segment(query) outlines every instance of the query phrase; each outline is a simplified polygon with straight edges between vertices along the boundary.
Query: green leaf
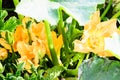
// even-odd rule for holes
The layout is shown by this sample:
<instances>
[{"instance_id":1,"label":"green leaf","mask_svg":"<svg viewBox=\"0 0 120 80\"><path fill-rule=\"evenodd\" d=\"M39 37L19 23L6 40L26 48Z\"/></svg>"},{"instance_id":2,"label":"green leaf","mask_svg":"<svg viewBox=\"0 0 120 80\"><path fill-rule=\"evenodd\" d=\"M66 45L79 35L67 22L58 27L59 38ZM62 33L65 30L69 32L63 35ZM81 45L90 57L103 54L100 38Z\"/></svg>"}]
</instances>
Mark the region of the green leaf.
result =
<instances>
[{"instance_id":1,"label":"green leaf","mask_svg":"<svg viewBox=\"0 0 120 80\"><path fill-rule=\"evenodd\" d=\"M6 30L11 32L14 31L19 23L18 19L15 17L11 17L4 23L4 27L2 27L2 30Z\"/></svg>"},{"instance_id":2,"label":"green leaf","mask_svg":"<svg viewBox=\"0 0 120 80\"><path fill-rule=\"evenodd\" d=\"M18 76L16 80L26 80L22 78L24 77Z\"/></svg>"},{"instance_id":3,"label":"green leaf","mask_svg":"<svg viewBox=\"0 0 120 80\"><path fill-rule=\"evenodd\" d=\"M38 80L43 80L43 78L44 70L38 70Z\"/></svg>"},{"instance_id":4,"label":"green leaf","mask_svg":"<svg viewBox=\"0 0 120 80\"><path fill-rule=\"evenodd\" d=\"M113 0L114 4L113 9L113 13L115 13L119 11L120 11L120 0Z\"/></svg>"},{"instance_id":5,"label":"green leaf","mask_svg":"<svg viewBox=\"0 0 120 80\"><path fill-rule=\"evenodd\" d=\"M0 10L0 19L4 20L4 19L8 14L6 10Z\"/></svg>"},{"instance_id":6,"label":"green leaf","mask_svg":"<svg viewBox=\"0 0 120 80\"><path fill-rule=\"evenodd\" d=\"M5 80L6 80L4 75L2 74L0 74L0 79Z\"/></svg>"},{"instance_id":7,"label":"green leaf","mask_svg":"<svg viewBox=\"0 0 120 80\"><path fill-rule=\"evenodd\" d=\"M17 67L16 76L20 76L22 71L24 70L25 63L23 62L18 64L17 63Z\"/></svg>"},{"instance_id":8,"label":"green leaf","mask_svg":"<svg viewBox=\"0 0 120 80\"><path fill-rule=\"evenodd\" d=\"M12 45L14 40L14 37L12 32L6 31L5 38L8 43L8 44Z\"/></svg>"},{"instance_id":9,"label":"green leaf","mask_svg":"<svg viewBox=\"0 0 120 80\"><path fill-rule=\"evenodd\" d=\"M0 74L4 72L4 68L1 62L0 63Z\"/></svg>"},{"instance_id":10,"label":"green leaf","mask_svg":"<svg viewBox=\"0 0 120 80\"><path fill-rule=\"evenodd\" d=\"M3 10L0 10L0 30L4 25L4 18L8 15L7 11Z\"/></svg>"},{"instance_id":11,"label":"green leaf","mask_svg":"<svg viewBox=\"0 0 120 80\"><path fill-rule=\"evenodd\" d=\"M79 75L79 80L109 80L107 79L112 80L120 80L120 75L119 77L120 73L120 62L119 61L109 60L107 58L103 58L95 57L93 58L83 62L84 63L80 66L79 70L78 74L79 72L78 77Z\"/></svg>"},{"instance_id":12,"label":"green leaf","mask_svg":"<svg viewBox=\"0 0 120 80\"><path fill-rule=\"evenodd\" d=\"M53 3L52 5L48 0L21 0L21 1L16 8L15 12L16 10L16 12L26 16L29 16L36 19L37 21L46 20L46 19L52 24L58 24L56 23L58 20L58 13L57 9L59 6Z\"/></svg>"},{"instance_id":13,"label":"green leaf","mask_svg":"<svg viewBox=\"0 0 120 80\"><path fill-rule=\"evenodd\" d=\"M74 19L78 21L80 25L84 25L87 21L88 22L89 19L91 14L95 11L96 11L97 5L97 4L101 4L105 2L105 0L51 0L53 1L49 0L43 0L45 1L41 0L21 0L21 1L16 8L15 12L16 11L18 13L22 14L26 16L29 16L36 19L38 21L45 20L47 19L52 25L56 25L58 23L59 19L59 14L58 9L61 8L69 15L73 17Z\"/></svg>"},{"instance_id":14,"label":"green leaf","mask_svg":"<svg viewBox=\"0 0 120 80\"><path fill-rule=\"evenodd\" d=\"M30 80L37 80L37 75L34 73L32 73Z\"/></svg>"},{"instance_id":15,"label":"green leaf","mask_svg":"<svg viewBox=\"0 0 120 80\"><path fill-rule=\"evenodd\" d=\"M68 14L74 18L76 20L77 20L80 25L84 25L85 23L89 21L91 14L96 11L97 5L97 4L101 4L105 2L105 0L54 0L57 2L60 4L61 4L62 9Z\"/></svg>"},{"instance_id":16,"label":"green leaf","mask_svg":"<svg viewBox=\"0 0 120 80\"><path fill-rule=\"evenodd\" d=\"M7 73L6 76L6 80L17 80L16 76L13 75L13 73Z\"/></svg>"},{"instance_id":17,"label":"green leaf","mask_svg":"<svg viewBox=\"0 0 120 80\"><path fill-rule=\"evenodd\" d=\"M59 76L60 76L60 75L64 70L65 69L61 66L55 66L52 68L47 70L43 79L46 80L53 80Z\"/></svg>"}]
</instances>

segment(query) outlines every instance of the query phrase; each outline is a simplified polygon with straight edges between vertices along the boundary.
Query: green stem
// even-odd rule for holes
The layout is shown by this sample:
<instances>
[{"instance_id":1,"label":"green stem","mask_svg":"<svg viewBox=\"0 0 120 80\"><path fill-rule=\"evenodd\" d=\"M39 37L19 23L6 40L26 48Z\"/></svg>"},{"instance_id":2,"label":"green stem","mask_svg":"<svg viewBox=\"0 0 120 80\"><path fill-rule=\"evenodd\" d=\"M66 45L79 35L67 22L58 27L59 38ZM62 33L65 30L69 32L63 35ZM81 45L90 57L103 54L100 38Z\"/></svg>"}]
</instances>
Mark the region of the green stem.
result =
<instances>
[{"instance_id":1,"label":"green stem","mask_svg":"<svg viewBox=\"0 0 120 80\"><path fill-rule=\"evenodd\" d=\"M59 65L58 59L55 51L53 42L51 33L50 28L48 21L45 20L45 27L46 33L48 44L50 50L52 61L54 65Z\"/></svg>"},{"instance_id":2,"label":"green stem","mask_svg":"<svg viewBox=\"0 0 120 80\"><path fill-rule=\"evenodd\" d=\"M2 10L2 0L0 0L0 10Z\"/></svg>"},{"instance_id":3,"label":"green stem","mask_svg":"<svg viewBox=\"0 0 120 80\"><path fill-rule=\"evenodd\" d=\"M89 59L90 53L88 53L85 59L85 60Z\"/></svg>"},{"instance_id":4,"label":"green stem","mask_svg":"<svg viewBox=\"0 0 120 80\"><path fill-rule=\"evenodd\" d=\"M66 34L65 33L64 23L63 20L62 10L63 9L59 8L59 26L63 37L63 41L64 45L66 51L69 52L70 50L69 51L69 46Z\"/></svg>"},{"instance_id":5,"label":"green stem","mask_svg":"<svg viewBox=\"0 0 120 80\"><path fill-rule=\"evenodd\" d=\"M2 8L3 10L10 11L14 11L16 9L12 8Z\"/></svg>"},{"instance_id":6,"label":"green stem","mask_svg":"<svg viewBox=\"0 0 120 80\"><path fill-rule=\"evenodd\" d=\"M73 76L77 76L78 74L78 69L67 69L66 72L68 75Z\"/></svg>"},{"instance_id":7,"label":"green stem","mask_svg":"<svg viewBox=\"0 0 120 80\"><path fill-rule=\"evenodd\" d=\"M78 69L84 59L85 54L81 53L81 58L80 58L78 63L76 69Z\"/></svg>"},{"instance_id":8,"label":"green stem","mask_svg":"<svg viewBox=\"0 0 120 80\"><path fill-rule=\"evenodd\" d=\"M73 35L74 30L76 26L76 19L75 21L73 18L72 23L69 27L70 27L70 34L69 35L70 41L68 42L72 43L73 39L72 37L71 39L71 35ZM72 44L69 44L70 47L72 47Z\"/></svg>"},{"instance_id":9,"label":"green stem","mask_svg":"<svg viewBox=\"0 0 120 80\"><path fill-rule=\"evenodd\" d=\"M106 8L102 14L101 16L101 20L102 20L109 10L111 5L112 5L112 0L110 0Z\"/></svg>"},{"instance_id":10,"label":"green stem","mask_svg":"<svg viewBox=\"0 0 120 80\"><path fill-rule=\"evenodd\" d=\"M114 19L120 16L120 11L117 12L117 13L113 15L111 19Z\"/></svg>"}]
</instances>

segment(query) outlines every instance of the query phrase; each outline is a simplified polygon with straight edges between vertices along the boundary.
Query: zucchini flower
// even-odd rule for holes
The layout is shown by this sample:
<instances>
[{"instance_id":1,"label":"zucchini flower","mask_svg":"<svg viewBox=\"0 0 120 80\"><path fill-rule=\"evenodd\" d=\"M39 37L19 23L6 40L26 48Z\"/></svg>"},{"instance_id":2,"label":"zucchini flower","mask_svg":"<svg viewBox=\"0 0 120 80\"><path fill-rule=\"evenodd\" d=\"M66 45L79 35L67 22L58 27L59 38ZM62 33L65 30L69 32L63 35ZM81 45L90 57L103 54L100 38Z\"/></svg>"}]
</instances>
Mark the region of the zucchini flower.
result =
<instances>
[{"instance_id":1,"label":"zucchini flower","mask_svg":"<svg viewBox=\"0 0 120 80\"><path fill-rule=\"evenodd\" d=\"M74 51L78 52L87 53L92 52L100 56L113 56L115 54L112 49L108 48L108 43L106 42L109 42L111 38L112 39L114 38L114 34L119 34L118 31L117 27L116 26L116 19L112 19L107 21L101 22L100 21L100 12L98 11L96 11L92 16L89 22L84 26L84 30L83 35L80 40L75 40L74 43ZM114 44L114 41L111 40L113 44ZM113 45L109 45L113 47L115 46ZM110 42L109 44L111 44Z\"/></svg>"}]
</instances>

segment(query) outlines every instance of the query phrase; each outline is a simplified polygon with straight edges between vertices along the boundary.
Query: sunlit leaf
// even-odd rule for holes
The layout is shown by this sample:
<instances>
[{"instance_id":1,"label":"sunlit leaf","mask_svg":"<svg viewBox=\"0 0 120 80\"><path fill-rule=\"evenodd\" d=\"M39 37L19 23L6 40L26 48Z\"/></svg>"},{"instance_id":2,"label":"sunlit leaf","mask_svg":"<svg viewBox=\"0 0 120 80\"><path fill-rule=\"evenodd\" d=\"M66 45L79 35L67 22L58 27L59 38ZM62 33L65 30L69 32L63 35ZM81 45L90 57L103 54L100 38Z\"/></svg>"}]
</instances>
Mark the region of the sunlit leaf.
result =
<instances>
[{"instance_id":1,"label":"sunlit leaf","mask_svg":"<svg viewBox=\"0 0 120 80\"><path fill-rule=\"evenodd\" d=\"M119 50L120 46L120 35L116 33L115 32L112 36L112 38L105 38L105 50L107 50L111 52L114 56L120 59L120 48Z\"/></svg>"},{"instance_id":2,"label":"sunlit leaf","mask_svg":"<svg viewBox=\"0 0 120 80\"><path fill-rule=\"evenodd\" d=\"M4 68L1 62L0 63L0 74L4 72Z\"/></svg>"},{"instance_id":3,"label":"sunlit leaf","mask_svg":"<svg viewBox=\"0 0 120 80\"><path fill-rule=\"evenodd\" d=\"M51 4L48 0L21 0L21 1L18 6L17 6L15 11L26 16L29 16L36 19L38 21L45 20L46 19L52 24L58 24L56 23L58 20L58 12L57 11L58 5L54 4L55 3Z\"/></svg>"},{"instance_id":4,"label":"sunlit leaf","mask_svg":"<svg viewBox=\"0 0 120 80\"><path fill-rule=\"evenodd\" d=\"M0 30L2 26L3 28L4 24L4 18L8 15L7 11L3 10L0 10Z\"/></svg>"},{"instance_id":5,"label":"sunlit leaf","mask_svg":"<svg viewBox=\"0 0 120 80\"><path fill-rule=\"evenodd\" d=\"M21 1L18 6L17 6L15 11L18 13L22 14L26 16L30 16L30 17L34 18L39 21L47 19L52 25L56 25L59 19L59 15L58 10L60 8L65 11L68 15L72 16L73 18L79 22L79 24L84 25L89 19L91 14L96 10L97 4L101 4L105 2L105 0L51 0L53 1L46 0L42 1L44 0L21 0Z\"/></svg>"},{"instance_id":6,"label":"sunlit leaf","mask_svg":"<svg viewBox=\"0 0 120 80\"><path fill-rule=\"evenodd\" d=\"M7 11L4 10L0 10L0 19L2 19L2 20L8 15Z\"/></svg>"},{"instance_id":7,"label":"sunlit leaf","mask_svg":"<svg viewBox=\"0 0 120 80\"><path fill-rule=\"evenodd\" d=\"M5 23L3 28L1 29L3 30L7 30L11 32L14 31L19 23L19 22L16 17L10 17Z\"/></svg>"}]
</instances>

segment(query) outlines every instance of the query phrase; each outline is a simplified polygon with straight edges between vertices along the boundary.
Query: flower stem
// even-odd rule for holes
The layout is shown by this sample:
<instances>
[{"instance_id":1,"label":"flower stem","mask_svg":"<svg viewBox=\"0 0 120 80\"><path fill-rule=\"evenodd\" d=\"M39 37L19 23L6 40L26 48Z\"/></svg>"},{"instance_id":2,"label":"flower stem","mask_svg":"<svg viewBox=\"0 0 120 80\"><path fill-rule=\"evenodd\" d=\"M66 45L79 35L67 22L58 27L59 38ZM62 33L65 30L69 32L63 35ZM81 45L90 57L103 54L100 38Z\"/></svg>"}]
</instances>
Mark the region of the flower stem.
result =
<instances>
[{"instance_id":1,"label":"flower stem","mask_svg":"<svg viewBox=\"0 0 120 80\"><path fill-rule=\"evenodd\" d=\"M110 0L106 8L102 14L101 16L101 20L102 20L109 10L111 5L112 5L112 0Z\"/></svg>"},{"instance_id":2,"label":"flower stem","mask_svg":"<svg viewBox=\"0 0 120 80\"><path fill-rule=\"evenodd\" d=\"M86 56L85 60L88 60L90 55L90 54L89 52Z\"/></svg>"},{"instance_id":3,"label":"flower stem","mask_svg":"<svg viewBox=\"0 0 120 80\"><path fill-rule=\"evenodd\" d=\"M81 54L81 58L80 58L78 63L76 69L78 69L84 59L85 55L86 54Z\"/></svg>"},{"instance_id":4,"label":"flower stem","mask_svg":"<svg viewBox=\"0 0 120 80\"><path fill-rule=\"evenodd\" d=\"M50 51L53 64L54 65L59 65L58 59L56 54L53 42L51 33L49 24L47 20L43 21L45 22L45 27L46 33L48 44Z\"/></svg>"},{"instance_id":5,"label":"flower stem","mask_svg":"<svg viewBox=\"0 0 120 80\"><path fill-rule=\"evenodd\" d=\"M78 69L67 69L66 72L67 74L73 76L77 76L78 74Z\"/></svg>"},{"instance_id":6,"label":"flower stem","mask_svg":"<svg viewBox=\"0 0 120 80\"><path fill-rule=\"evenodd\" d=\"M67 39L67 35L66 37L65 31L63 19L62 10L63 9L59 8L59 27L61 30L61 34L62 32L64 46L66 51L69 52L70 50L69 49L69 45Z\"/></svg>"},{"instance_id":7,"label":"flower stem","mask_svg":"<svg viewBox=\"0 0 120 80\"><path fill-rule=\"evenodd\" d=\"M114 19L120 16L120 11L117 12L117 13L113 15L111 19Z\"/></svg>"}]
</instances>

